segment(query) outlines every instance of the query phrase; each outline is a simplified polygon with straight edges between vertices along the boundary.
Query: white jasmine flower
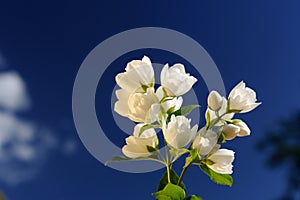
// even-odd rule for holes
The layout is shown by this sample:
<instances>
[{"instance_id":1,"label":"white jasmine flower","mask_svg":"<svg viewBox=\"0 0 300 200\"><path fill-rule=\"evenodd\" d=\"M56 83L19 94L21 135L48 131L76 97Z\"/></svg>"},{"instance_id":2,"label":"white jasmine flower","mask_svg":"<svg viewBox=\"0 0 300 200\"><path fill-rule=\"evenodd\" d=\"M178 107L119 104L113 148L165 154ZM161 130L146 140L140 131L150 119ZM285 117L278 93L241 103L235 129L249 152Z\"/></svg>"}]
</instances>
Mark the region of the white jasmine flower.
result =
<instances>
[{"instance_id":1,"label":"white jasmine flower","mask_svg":"<svg viewBox=\"0 0 300 200\"><path fill-rule=\"evenodd\" d=\"M154 86L154 72L150 59L146 56L144 56L142 60L134 60L128 63L125 69L125 72L121 73L118 74L115 79L117 83L121 88L126 90L130 92L143 92L146 90L141 86Z\"/></svg>"},{"instance_id":2,"label":"white jasmine flower","mask_svg":"<svg viewBox=\"0 0 300 200\"><path fill-rule=\"evenodd\" d=\"M198 133L193 142L192 147L193 149L197 149L199 154L199 155L203 156L209 154L212 150L216 144L218 140L218 134L211 130L206 130L206 127L203 127Z\"/></svg>"},{"instance_id":3,"label":"white jasmine flower","mask_svg":"<svg viewBox=\"0 0 300 200\"><path fill-rule=\"evenodd\" d=\"M255 91L245 86L247 85L242 81L232 89L229 95L229 109L232 110L242 113L245 113L250 111L254 109L262 103L256 103L257 99L256 100L256 95Z\"/></svg>"},{"instance_id":4,"label":"white jasmine flower","mask_svg":"<svg viewBox=\"0 0 300 200\"><path fill-rule=\"evenodd\" d=\"M191 76L187 73L185 71L184 65L180 64L176 64L169 68L169 64L166 64L163 68L161 72L161 83L168 96L180 96L186 93L191 89L193 85L197 80L195 77Z\"/></svg>"},{"instance_id":5,"label":"white jasmine flower","mask_svg":"<svg viewBox=\"0 0 300 200\"><path fill-rule=\"evenodd\" d=\"M213 162L207 166L212 169L214 171L221 174L231 174L233 173L232 169L233 167L232 163L234 160L234 151L226 149L220 149L213 153L214 154L209 155L207 159L208 159Z\"/></svg>"},{"instance_id":6,"label":"white jasmine flower","mask_svg":"<svg viewBox=\"0 0 300 200\"><path fill-rule=\"evenodd\" d=\"M123 154L128 157L131 158L147 157L151 155L151 153L148 148L151 147L155 149L157 148L158 144L158 139L155 130L152 128L143 131L141 135L139 134L140 132L141 127L145 125L143 124L139 124L135 126L133 136L129 136L126 140L126 144L122 149Z\"/></svg>"},{"instance_id":7,"label":"white jasmine flower","mask_svg":"<svg viewBox=\"0 0 300 200\"><path fill-rule=\"evenodd\" d=\"M146 93L135 93L130 95L128 99L128 118L135 122L150 123L156 121L160 108L159 101L157 97L154 92L154 88L148 88Z\"/></svg>"},{"instance_id":8,"label":"white jasmine flower","mask_svg":"<svg viewBox=\"0 0 300 200\"><path fill-rule=\"evenodd\" d=\"M183 98L181 97L169 97L165 99L164 98L165 96L162 85L156 91L156 95L161 103L161 105L163 109L165 112L169 111L169 109L173 108L174 111L178 110L182 106L183 100Z\"/></svg>"},{"instance_id":9,"label":"white jasmine flower","mask_svg":"<svg viewBox=\"0 0 300 200\"><path fill-rule=\"evenodd\" d=\"M168 124L164 131L164 137L168 144L177 149L182 148L186 146L193 140L195 136L197 131L198 125L195 125L192 129L190 125L191 120L186 118L185 116L177 116L171 115L171 120Z\"/></svg>"}]
</instances>

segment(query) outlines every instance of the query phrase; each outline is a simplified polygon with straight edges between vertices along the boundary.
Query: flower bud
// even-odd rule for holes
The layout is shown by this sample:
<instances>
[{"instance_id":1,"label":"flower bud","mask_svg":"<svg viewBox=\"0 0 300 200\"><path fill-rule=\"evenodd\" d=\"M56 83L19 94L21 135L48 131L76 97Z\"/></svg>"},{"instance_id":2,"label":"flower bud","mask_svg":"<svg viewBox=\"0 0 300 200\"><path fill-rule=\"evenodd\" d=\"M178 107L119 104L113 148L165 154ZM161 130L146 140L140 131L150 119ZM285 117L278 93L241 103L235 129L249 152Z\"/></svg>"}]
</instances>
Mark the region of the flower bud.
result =
<instances>
[{"instance_id":1,"label":"flower bud","mask_svg":"<svg viewBox=\"0 0 300 200\"><path fill-rule=\"evenodd\" d=\"M246 123L242 122L244 121L240 121L236 123L233 123L240 128L240 130L238 134L236 135L241 137L245 136L249 136L251 131L250 130Z\"/></svg>"},{"instance_id":2,"label":"flower bud","mask_svg":"<svg viewBox=\"0 0 300 200\"><path fill-rule=\"evenodd\" d=\"M226 120L231 120L233 118L234 114L235 113L227 113L226 115L227 99L224 97L222 97L222 103L221 107L218 111L219 116L223 116L220 118L223 120L219 120L219 122L214 125L216 126L220 126L224 125ZM206 118L207 122L209 120L210 122L217 119L219 117L216 114L216 112L208 107L206 111Z\"/></svg>"},{"instance_id":3,"label":"flower bud","mask_svg":"<svg viewBox=\"0 0 300 200\"><path fill-rule=\"evenodd\" d=\"M222 129L222 133L224 134L226 140L231 140L235 138L240 131L240 127L233 124L227 124L225 125L224 125Z\"/></svg>"},{"instance_id":4,"label":"flower bud","mask_svg":"<svg viewBox=\"0 0 300 200\"><path fill-rule=\"evenodd\" d=\"M223 100L221 95L217 92L215 91L211 91L209 95L207 100L208 106L211 110L216 111L220 110L220 108L221 108L223 104Z\"/></svg>"}]
</instances>

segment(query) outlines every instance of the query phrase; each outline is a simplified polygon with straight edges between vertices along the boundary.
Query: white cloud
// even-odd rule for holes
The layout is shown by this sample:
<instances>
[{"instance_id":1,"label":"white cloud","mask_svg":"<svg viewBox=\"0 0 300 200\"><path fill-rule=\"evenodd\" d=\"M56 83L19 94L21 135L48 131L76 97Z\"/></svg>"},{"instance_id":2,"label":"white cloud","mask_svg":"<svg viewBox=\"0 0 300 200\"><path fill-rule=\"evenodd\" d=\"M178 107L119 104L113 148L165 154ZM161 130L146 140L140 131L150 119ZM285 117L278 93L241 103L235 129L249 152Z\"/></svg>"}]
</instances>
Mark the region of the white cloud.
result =
<instances>
[{"instance_id":1,"label":"white cloud","mask_svg":"<svg viewBox=\"0 0 300 200\"><path fill-rule=\"evenodd\" d=\"M33 123L21 120L17 118L14 114L7 112L0 112L0 181L10 184L17 184L31 179L38 171L39 167L43 164L44 160L48 156L51 151L55 149L58 143L57 139L53 136L49 130L38 127Z\"/></svg>"},{"instance_id":2,"label":"white cloud","mask_svg":"<svg viewBox=\"0 0 300 200\"><path fill-rule=\"evenodd\" d=\"M0 75L0 182L12 185L27 181L35 177L43 164L47 159L52 151L56 149L58 145L58 140L50 130L42 126L36 121L31 121L19 118L16 114L16 111L24 110L29 107L30 102L24 81L17 72L2 72Z\"/></svg>"},{"instance_id":3,"label":"white cloud","mask_svg":"<svg viewBox=\"0 0 300 200\"><path fill-rule=\"evenodd\" d=\"M6 72L0 74L0 106L12 111L21 110L28 108L30 103L29 100L26 90L26 87L24 82L17 72Z\"/></svg>"},{"instance_id":4,"label":"white cloud","mask_svg":"<svg viewBox=\"0 0 300 200\"><path fill-rule=\"evenodd\" d=\"M66 139L64 142L60 142L50 129L44 126L41 126L39 121L35 119L33 120L22 119L15 114L19 111L23 111L30 112L29 108L31 103L25 82L17 72L9 71L3 71L4 67L6 67L6 62L0 52L0 80L0 183L4 183L10 185L14 185L31 180L36 177L52 152L61 153L65 154L67 156L71 155L77 150L78 144L74 139L70 138Z\"/></svg>"}]
</instances>

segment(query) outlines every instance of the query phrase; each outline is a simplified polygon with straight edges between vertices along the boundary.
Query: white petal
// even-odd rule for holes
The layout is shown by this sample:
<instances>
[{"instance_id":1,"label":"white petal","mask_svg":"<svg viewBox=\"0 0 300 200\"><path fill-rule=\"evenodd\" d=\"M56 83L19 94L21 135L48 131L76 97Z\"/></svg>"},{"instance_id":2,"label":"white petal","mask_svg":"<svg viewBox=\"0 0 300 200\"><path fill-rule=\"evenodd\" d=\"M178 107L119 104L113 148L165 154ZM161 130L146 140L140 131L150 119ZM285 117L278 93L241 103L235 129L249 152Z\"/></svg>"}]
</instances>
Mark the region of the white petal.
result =
<instances>
[{"instance_id":1,"label":"white petal","mask_svg":"<svg viewBox=\"0 0 300 200\"><path fill-rule=\"evenodd\" d=\"M182 105L183 101L182 97L174 97L173 99L169 100L166 101L161 104L161 105L165 112L166 112L173 107L175 112L176 110L180 109L181 105Z\"/></svg>"},{"instance_id":2,"label":"white petal","mask_svg":"<svg viewBox=\"0 0 300 200\"><path fill-rule=\"evenodd\" d=\"M117 101L114 106L114 111L116 112L122 116L127 117L128 113L128 106L125 104L119 101Z\"/></svg>"},{"instance_id":3,"label":"white petal","mask_svg":"<svg viewBox=\"0 0 300 200\"><path fill-rule=\"evenodd\" d=\"M150 154L152 153L148 152L147 146L151 146L151 147L155 148L158 143L158 140L156 135L154 135L154 136L146 138L142 138L138 137L130 136L127 138L126 139L126 145L122 148L122 152L128 157L132 158L145 157L152 155Z\"/></svg>"},{"instance_id":4,"label":"white petal","mask_svg":"<svg viewBox=\"0 0 300 200\"><path fill-rule=\"evenodd\" d=\"M235 96L235 94L234 94L237 90L245 88L245 83L242 81L236 85L231 91L229 95L229 98L231 98Z\"/></svg>"},{"instance_id":5,"label":"white petal","mask_svg":"<svg viewBox=\"0 0 300 200\"><path fill-rule=\"evenodd\" d=\"M128 99L130 95L130 91L129 93L128 91L123 89L118 89L120 90L116 90L116 95L118 99L119 100L115 103L114 108L114 110L119 114L125 117L127 117L128 113Z\"/></svg>"},{"instance_id":6,"label":"white petal","mask_svg":"<svg viewBox=\"0 0 300 200\"><path fill-rule=\"evenodd\" d=\"M164 93L163 88L161 85L156 91L156 93L155 93L159 101L161 101L164 96Z\"/></svg>"},{"instance_id":7,"label":"white petal","mask_svg":"<svg viewBox=\"0 0 300 200\"><path fill-rule=\"evenodd\" d=\"M135 79L129 78L128 79L128 74L123 73L119 73L116 77L117 78L115 78L118 85L122 88L133 92L134 91L137 89L141 86L139 82L135 81Z\"/></svg>"},{"instance_id":8,"label":"white petal","mask_svg":"<svg viewBox=\"0 0 300 200\"><path fill-rule=\"evenodd\" d=\"M182 97L178 97L176 102L175 109L176 110L180 109L182 105L183 101L183 98Z\"/></svg>"},{"instance_id":9,"label":"white petal","mask_svg":"<svg viewBox=\"0 0 300 200\"><path fill-rule=\"evenodd\" d=\"M169 65L167 64L165 64L161 72L160 76L161 80L161 84L164 85L165 80L166 82L166 77L168 73Z\"/></svg>"},{"instance_id":10,"label":"white petal","mask_svg":"<svg viewBox=\"0 0 300 200\"><path fill-rule=\"evenodd\" d=\"M216 133L214 131L210 130L206 130L206 127L203 127L198 133L198 134L195 139L192 145L193 150L194 149L198 149L199 154L202 155L206 155L211 152L211 151L216 144L218 139L218 137Z\"/></svg>"},{"instance_id":11,"label":"white petal","mask_svg":"<svg viewBox=\"0 0 300 200\"><path fill-rule=\"evenodd\" d=\"M125 145L122 149L123 154L128 157L131 158L146 157L151 155L151 153L145 151L141 151L137 152L135 148L134 150L131 146L128 145Z\"/></svg>"},{"instance_id":12,"label":"white petal","mask_svg":"<svg viewBox=\"0 0 300 200\"><path fill-rule=\"evenodd\" d=\"M130 95L130 96L128 100L128 119L129 117L132 121L139 122L145 122L150 123L153 119L156 110L151 110L152 105L155 104L159 103L159 102L154 92L153 88L148 88L146 93L137 93Z\"/></svg>"},{"instance_id":13,"label":"white petal","mask_svg":"<svg viewBox=\"0 0 300 200\"><path fill-rule=\"evenodd\" d=\"M234 158L234 151L226 149L220 149L213 154L209 156L209 159L216 163L220 163L229 164L233 162Z\"/></svg>"},{"instance_id":14,"label":"white petal","mask_svg":"<svg viewBox=\"0 0 300 200\"><path fill-rule=\"evenodd\" d=\"M253 103L246 105L240 113L244 113L249 112L253 110L260 105L261 105L261 102L257 103Z\"/></svg>"},{"instance_id":15,"label":"white petal","mask_svg":"<svg viewBox=\"0 0 300 200\"><path fill-rule=\"evenodd\" d=\"M171 68L173 70L179 72L177 73L185 74L186 72L185 73L185 68L183 64L177 63L178 64L174 64Z\"/></svg>"},{"instance_id":16,"label":"white petal","mask_svg":"<svg viewBox=\"0 0 300 200\"><path fill-rule=\"evenodd\" d=\"M164 132L164 137L168 144L175 148L182 148L189 144L194 137L197 129L197 125L192 128L194 129L190 129L190 120L183 116L177 116L171 115L171 120L168 125Z\"/></svg>"},{"instance_id":17,"label":"white petal","mask_svg":"<svg viewBox=\"0 0 300 200\"><path fill-rule=\"evenodd\" d=\"M186 146L194 139L197 132L198 126L199 125L195 125L190 131L189 133L188 131L183 133L177 134L176 141L176 145L173 146L176 148L181 148Z\"/></svg>"},{"instance_id":18,"label":"white petal","mask_svg":"<svg viewBox=\"0 0 300 200\"><path fill-rule=\"evenodd\" d=\"M257 100L256 97L256 92L250 88L246 87L245 90L247 93L247 97L249 100L249 102L255 102Z\"/></svg>"},{"instance_id":19,"label":"white petal","mask_svg":"<svg viewBox=\"0 0 300 200\"><path fill-rule=\"evenodd\" d=\"M157 121L160 109L160 104L156 103L154 104L152 104L146 118L145 122L148 123L152 123L156 121Z\"/></svg>"},{"instance_id":20,"label":"white petal","mask_svg":"<svg viewBox=\"0 0 300 200\"><path fill-rule=\"evenodd\" d=\"M241 121L242 122L238 122L234 124L240 127L240 131L237 135L241 137L244 136L249 136L251 132L249 128L246 123L245 123Z\"/></svg>"},{"instance_id":21,"label":"white petal","mask_svg":"<svg viewBox=\"0 0 300 200\"><path fill-rule=\"evenodd\" d=\"M146 63L151 66L152 66L152 63L149 57L145 56L142 58L142 61Z\"/></svg>"},{"instance_id":22,"label":"white petal","mask_svg":"<svg viewBox=\"0 0 300 200\"><path fill-rule=\"evenodd\" d=\"M216 164L212 164L214 165L208 165L208 167L212 169L214 171L221 174L232 174L233 172L232 167L233 169L233 165L232 164L224 165Z\"/></svg>"}]
</instances>

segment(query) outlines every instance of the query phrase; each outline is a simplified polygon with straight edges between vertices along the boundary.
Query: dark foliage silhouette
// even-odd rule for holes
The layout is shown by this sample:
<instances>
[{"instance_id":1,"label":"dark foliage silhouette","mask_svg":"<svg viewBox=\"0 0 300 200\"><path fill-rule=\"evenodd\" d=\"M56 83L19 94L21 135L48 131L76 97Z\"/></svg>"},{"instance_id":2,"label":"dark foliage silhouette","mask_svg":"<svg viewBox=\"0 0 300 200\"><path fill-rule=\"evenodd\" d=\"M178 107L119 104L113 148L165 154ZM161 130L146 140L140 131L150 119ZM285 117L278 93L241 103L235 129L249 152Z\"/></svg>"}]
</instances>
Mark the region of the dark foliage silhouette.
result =
<instances>
[{"instance_id":1,"label":"dark foliage silhouette","mask_svg":"<svg viewBox=\"0 0 300 200\"><path fill-rule=\"evenodd\" d=\"M6 199L2 191L0 189L0 200L6 200Z\"/></svg>"},{"instance_id":2,"label":"dark foliage silhouette","mask_svg":"<svg viewBox=\"0 0 300 200\"><path fill-rule=\"evenodd\" d=\"M278 121L279 126L270 131L268 131L265 137L258 145L260 150L268 153L268 158L267 162L269 166L273 168L286 167L288 168L287 173L287 184L285 192L282 197L279 198L282 200L297 200L295 196L300 194L300 112L287 119Z\"/></svg>"}]
</instances>

